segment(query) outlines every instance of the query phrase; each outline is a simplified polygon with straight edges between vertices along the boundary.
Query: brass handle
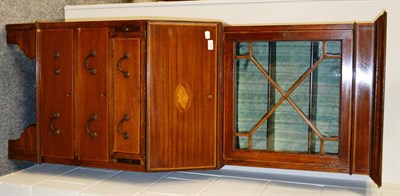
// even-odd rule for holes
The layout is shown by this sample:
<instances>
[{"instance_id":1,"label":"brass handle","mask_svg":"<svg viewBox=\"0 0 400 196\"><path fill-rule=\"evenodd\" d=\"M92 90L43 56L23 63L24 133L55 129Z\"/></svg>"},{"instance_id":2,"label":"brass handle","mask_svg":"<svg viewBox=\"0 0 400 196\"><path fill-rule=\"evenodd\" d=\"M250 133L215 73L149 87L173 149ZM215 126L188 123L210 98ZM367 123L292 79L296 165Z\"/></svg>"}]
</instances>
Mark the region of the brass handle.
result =
<instances>
[{"instance_id":1,"label":"brass handle","mask_svg":"<svg viewBox=\"0 0 400 196\"><path fill-rule=\"evenodd\" d=\"M55 59L58 59L60 56L60 52L59 51L55 51L53 55Z\"/></svg>"},{"instance_id":2,"label":"brass handle","mask_svg":"<svg viewBox=\"0 0 400 196\"><path fill-rule=\"evenodd\" d=\"M90 125L92 121L97 120L97 116L96 114L92 114L88 120L87 119L86 126L86 130L93 138L97 137L97 132L93 130L90 129Z\"/></svg>"},{"instance_id":3,"label":"brass handle","mask_svg":"<svg viewBox=\"0 0 400 196\"><path fill-rule=\"evenodd\" d=\"M59 75L61 73L61 69L60 68L56 68L54 72L55 75Z\"/></svg>"},{"instance_id":4,"label":"brass handle","mask_svg":"<svg viewBox=\"0 0 400 196\"><path fill-rule=\"evenodd\" d=\"M59 51L56 51L53 53L54 59L58 59L60 56L61 55ZM54 72L55 75L59 75L61 73L61 69L60 68L56 68Z\"/></svg>"},{"instance_id":5,"label":"brass handle","mask_svg":"<svg viewBox=\"0 0 400 196\"><path fill-rule=\"evenodd\" d=\"M87 56L86 56L84 64L86 69L88 69L91 75L92 75L96 74L97 70L95 68L91 67L89 67L89 58L94 57L96 56L96 52L95 50L91 50L89 55Z\"/></svg>"},{"instance_id":6,"label":"brass handle","mask_svg":"<svg viewBox=\"0 0 400 196\"><path fill-rule=\"evenodd\" d=\"M121 68L121 62L124 60L126 60L130 58L130 53L126 52L124 54L118 61L117 67L119 72L123 73L123 74L125 78L129 78L130 74L128 71L123 71Z\"/></svg>"},{"instance_id":7,"label":"brass handle","mask_svg":"<svg viewBox=\"0 0 400 196\"><path fill-rule=\"evenodd\" d=\"M61 116L60 115L57 111L56 113L53 113L51 118L50 119L49 124L50 128L55 135L59 135L61 133L60 129L53 126L54 123L56 119L57 119Z\"/></svg>"},{"instance_id":8,"label":"brass handle","mask_svg":"<svg viewBox=\"0 0 400 196\"><path fill-rule=\"evenodd\" d=\"M129 139L130 136L128 132L122 130L121 127L122 123L125 122L129 121L130 117L129 115L125 114L123 118L120 121L118 125L118 132L121 133L124 139Z\"/></svg>"}]
</instances>

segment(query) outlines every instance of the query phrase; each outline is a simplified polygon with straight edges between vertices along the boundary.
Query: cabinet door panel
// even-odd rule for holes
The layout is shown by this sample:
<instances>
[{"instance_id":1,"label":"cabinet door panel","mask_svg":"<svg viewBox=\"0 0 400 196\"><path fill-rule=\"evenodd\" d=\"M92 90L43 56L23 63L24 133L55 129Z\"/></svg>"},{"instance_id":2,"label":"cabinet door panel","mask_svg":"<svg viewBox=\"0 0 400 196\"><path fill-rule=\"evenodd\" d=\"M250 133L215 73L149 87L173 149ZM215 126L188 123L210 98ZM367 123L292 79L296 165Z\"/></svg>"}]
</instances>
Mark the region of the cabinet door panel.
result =
<instances>
[{"instance_id":1,"label":"cabinet door panel","mask_svg":"<svg viewBox=\"0 0 400 196\"><path fill-rule=\"evenodd\" d=\"M113 152L140 154L140 38L117 38L113 40L114 53L113 58L114 95L115 109L113 135Z\"/></svg>"},{"instance_id":2,"label":"cabinet door panel","mask_svg":"<svg viewBox=\"0 0 400 196\"><path fill-rule=\"evenodd\" d=\"M369 175L374 182L380 187L382 184L382 164L383 132L383 126L384 100L385 78L386 54L386 45L387 23L387 14L385 11L375 22L375 36L376 48L375 52L376 60L375 71L376 79L375 84L376 86L374 110L374 121L375 131L372 133L371 140L373 148L372 148L370 157L371 163L371 167Z\"/></svg>"},{"instance_id":3,"label":"cabinet door panel","mask_svg":"<svg viewBox=\"0 0 400 196\"><path fill-rule=\"evenodd\" d=\"M148 29L148 72L148 131L148 170L188 169L201 168L216 168L216 146L217 66L217 55L216 46L217 40L217 24L189 23L150 23ZM208 30L211 39L206 39L205 34Z\"/></svg>"},{"instance_id":4,"label":"cabinet door panel","mask_svg":"<svg viewBox=\"0 0 400 196\"><path fill-rule=\"evenodd\" d=\"M43 157L62 158L72 159L74 156L74 140L72 110L72 99L73 95L72 86L72 76L73 58L72 54L73 48L73 31L68 29L61 29L57 30L41 30L39 33L39 45L40 77L40 102L39 122L41 141L41 149Z\"/></svg>"},{"instance_id":5,"label":"cabinet door panel","mask_svg":"<svg viewBox=\"0 0 400 196\"><path fill-rule=\"evenodd\" d=\"M301 31L292 31L282 38L282 33L289 32L287 27L272 27L264 26L257 30L245 27L228 28L224 41L224 163L229 164L325 171L349 172L351 121L351 110L352 75L346 73L353 73L352 57L353 29L331 30L329 26L322 29L309 29L311 33L305 33Z\"/></svg>"},{"instance_id":6,"label":"cabinet door panel","mask_svg":"<svg viewBox=\"0 0 400 196\"><path fill-rule=\"evenodd\" d=\"M107 80L108 72L107 68L108 60L108 28L82 28L77 30L77 49L75 89L76 93L75 106L75 128L78 138L78 155L80 160L103 161L108 161L108 105Z\"/></svg>"}]
</instances>

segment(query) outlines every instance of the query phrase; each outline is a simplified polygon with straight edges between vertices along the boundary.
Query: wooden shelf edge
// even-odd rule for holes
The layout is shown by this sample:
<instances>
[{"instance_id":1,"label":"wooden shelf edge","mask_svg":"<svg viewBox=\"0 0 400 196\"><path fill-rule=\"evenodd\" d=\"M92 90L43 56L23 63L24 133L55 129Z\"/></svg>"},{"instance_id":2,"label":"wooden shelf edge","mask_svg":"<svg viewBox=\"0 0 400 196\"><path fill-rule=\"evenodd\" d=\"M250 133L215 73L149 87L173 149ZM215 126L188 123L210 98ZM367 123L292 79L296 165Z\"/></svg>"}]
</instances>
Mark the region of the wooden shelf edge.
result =
<instances>
[{"instance_id":1,"label":"wooden shelf edge","mask_svg":"<svg viewBox=\"0 0 400 196\"><path fill-rule=\"evenodd\" d=\"M27 24L12 24L6 25L7 37L7 44L14 44L18 45L21 50L25 55L31 59L35 60L36 56L36 24L34 23L31 23Z\"/></svg>"},{"instance_id":2,"label":"wooden shelf edge","mask_svg":"<svg viewBox=\"0 0 400 196\"><path fill-rule=\"evenodd\" d=\"M19 139L15 140L9 140L8 143L8 157L9 159L20 160L26 160L36 162L40 162L38 161L37 152L37 132L36 125L34 124L28 126L21 135Z\"/></svg>"}]
</instances>

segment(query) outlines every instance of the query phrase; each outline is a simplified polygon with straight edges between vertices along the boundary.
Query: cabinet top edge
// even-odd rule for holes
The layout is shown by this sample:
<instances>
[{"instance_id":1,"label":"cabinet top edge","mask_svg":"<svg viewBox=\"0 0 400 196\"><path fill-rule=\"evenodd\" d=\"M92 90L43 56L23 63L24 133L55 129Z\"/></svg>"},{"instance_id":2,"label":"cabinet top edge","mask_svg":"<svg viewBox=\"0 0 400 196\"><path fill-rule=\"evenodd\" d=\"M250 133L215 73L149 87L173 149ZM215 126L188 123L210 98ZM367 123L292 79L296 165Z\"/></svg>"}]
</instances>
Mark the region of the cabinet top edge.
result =
<instances>
[{"instance_id":1,"label":"cabinet top edge","mask_svg":"<svg viewBox=\"0 0 400 196\"><path fill-rule=\"evenodd\" d=\"M297 31L302 30L300 31L309 30L353 30L354 28L354 23L350 23L352 24L305 24L283 25L265 25L243 26L225 26L224 29L224 33L245 33L269 31Z\"/></svg>"},{"instance_id":2,"label":"cabinet top edge","mask_svg":"<svg viewBox=\"0 0 400 196\"><path fill-rule=\"evenodd\" d=\"M20 24L7 24L6 27L6 31L19 31L34 30L36 28L36 24L34 23L22 23Z\"/></svg>"},{"instance_id":3,"label":"cabinet top edge","mask_svg":"<svg viewBox=\"0 0 400 196\"><path fill-rule=\"evenodd\" d=\"M189 25L204 26L208 26L212 25L213 26L217 26L222 24L224 23L219 22L201 21L173 21L155 20L149 20L148 23L148 25L177 25L175 24L182 25Z\"/></svg>"},{"instance_id":4,"label":"cabinet top edge","mask_svg":"<svg viewBox=\"0 0 400 196\"><path fill-rule=\"evenodd\" d=\"M213 24L217 25L222 24L221 22L203 21L197 21L165 20L111 20L109 21L81 21L67 22L61 21L49 22L45 21L41 22L41 21L33 23L9 24L6 25L7 31L14 30L14 31L23 30L45 29L48 28L76 28L105 27L128 26L144 26L148 23L170 23L183 24L187 23L194 24Z\"/></svg>"},{"instance_id":5,"label":"cabinet top edge","mask_svg":"<svg viewBox=\"0 0 400 196\"><path fill-rule=\"evenodd\" d=\"M37 22L37 28L41 29L52 28L85 28L106 27L127 26L144 26L146 22L145 20L124 20L122 21L89 21L69 22Z\"/></svg>"}]
</instances>

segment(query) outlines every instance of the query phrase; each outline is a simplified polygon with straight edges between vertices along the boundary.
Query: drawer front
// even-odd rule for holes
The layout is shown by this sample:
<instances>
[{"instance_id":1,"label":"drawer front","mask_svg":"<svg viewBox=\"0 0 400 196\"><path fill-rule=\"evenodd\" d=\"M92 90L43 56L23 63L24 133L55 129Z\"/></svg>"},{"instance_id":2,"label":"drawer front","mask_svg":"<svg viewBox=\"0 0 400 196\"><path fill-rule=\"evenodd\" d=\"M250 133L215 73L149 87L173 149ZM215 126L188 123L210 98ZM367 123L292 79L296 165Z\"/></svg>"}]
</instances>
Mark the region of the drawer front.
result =
<instances>
[{"instance_id":1,"label":"drawer front","mask_svg":"<svg viewBox=\"0 0 400 196\"><path fill-rule=\"evenodd\" d=\"M114 38L113 43L114 50L113 57L113 63L114 93L114 108L115 110L113 132L113 152L117 153L140 154L140 77L140 38Z\"/></svg>"},{"instance_id":2,"label":"drawer front","mask_svg":"<svg viewBox=\"0 0 400 196\"><path fill-rule=\"evenodd\" d=\"M41 30L38 34L38 48L40 71L39 99L39 104L38 125L40 130L41 140L41 151L43 157L73 159L74 155L74 141L72 109L73 97L72 84L73 52L73 31L69 29L58 29L56 30Z\"/></svg>"},{"instance_id":3,"label":"drawer front","mask_svg":"<svg viewBox=\"0 0 400 196\"><path fill-rule=\"evenodd\" d=\"M75 63L75 74L76 78L74 86L76 91L75 102L75 130L78 138L77 142L78 150L78 157L80 160L99 161L108 161L108 96L107 87L108 72L107 68L108 60L108 28L81 28L77 30L77 57Z\"/></svg>"}]
</instances>

